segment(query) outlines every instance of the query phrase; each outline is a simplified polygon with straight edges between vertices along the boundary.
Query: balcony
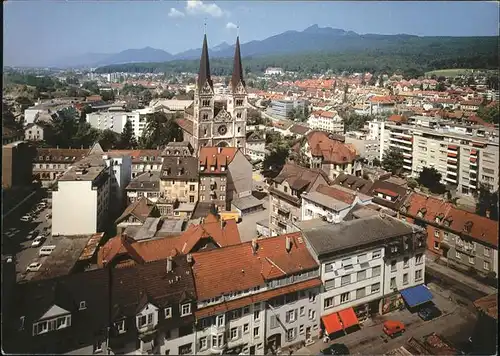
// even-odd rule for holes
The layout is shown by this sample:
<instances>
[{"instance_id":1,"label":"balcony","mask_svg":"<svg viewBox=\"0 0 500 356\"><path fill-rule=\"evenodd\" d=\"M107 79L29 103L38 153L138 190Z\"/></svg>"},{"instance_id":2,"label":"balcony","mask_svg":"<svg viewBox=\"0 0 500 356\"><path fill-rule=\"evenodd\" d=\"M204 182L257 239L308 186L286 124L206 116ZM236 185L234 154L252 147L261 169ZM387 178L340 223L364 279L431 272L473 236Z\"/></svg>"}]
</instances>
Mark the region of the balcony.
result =
<instances>
[{"instance_id":1,"label":"balcony","mask_svg":"<svg viewBox=\"0 0 500 356\"><path fill-rule=\"evenodd\" d=\"M456 178L448 176L445 178L446 181L451 182L456 184L457 182Z\"/></svg>"},{"instance_id":2,"label":"balcony","mask_svg":"<svg viewBox=\"0 0 500 356\"><path fill-rule=\"evenodd\" d=\"M456 177L457 175L457 173L452 171L447 171L448 176L449 175L452 175Z\"/></svg>"},{"instance_id":3,"label":"balcony","mask_svg":"<svg viewBox=\"0 0 500 356\"><path fill-rule=\"evenodd\" d=\"M412 163L412 160L407 158L404 158L403 161L410 164Z\"/></svg>"},{"instance_id":4,"label":"balcony","mask_svg":"<svg viewBox=\"0 0 500 356\"><path fill-rule=\"evenodd\" d=\"M457 244L459 243L455 244L455 249L469 255L475 255L475 248L467 244Z\"/></svg>"}]
</instances>

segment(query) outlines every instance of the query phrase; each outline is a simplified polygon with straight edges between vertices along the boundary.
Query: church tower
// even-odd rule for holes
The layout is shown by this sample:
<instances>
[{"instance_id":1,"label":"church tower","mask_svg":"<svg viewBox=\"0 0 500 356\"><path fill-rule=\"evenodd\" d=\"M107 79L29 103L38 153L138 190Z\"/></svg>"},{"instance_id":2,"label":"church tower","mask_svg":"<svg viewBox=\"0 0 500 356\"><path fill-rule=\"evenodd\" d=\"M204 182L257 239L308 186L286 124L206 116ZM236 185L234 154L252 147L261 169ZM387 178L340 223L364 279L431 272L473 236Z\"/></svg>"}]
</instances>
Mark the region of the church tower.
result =
<instances>
[{"instance_id":1,"label":"church tower","mask_svg":"<svg viewBox=\"0 0 500 356\"><path fill-rule=\"evenodd\" d=\"M245 154L246 138L246 128L247 106L247 96L246 85L243 76L243 69L241 59L239 36L238 35L236 42L232 76L230 86L231 84L231 92L230 97L227 103L227 110L233 119L234 130L233 143L233 147L239 147Z\"/></svg>"},{"instance_id":2,"label":"church tower","mask_svg":"<svg viewBox=\"0 0 500 356\"><path fill-rule=\"evenodd\" d=\"M208 52L207 37L205 33L203 42L198 79L197 80L194 95L193 129L194 147L195 152L199 151L200 147L208 146L212 146L212 128L215 108L213 83L210 74L209 56Z\"/></svg>"}]
</instances>

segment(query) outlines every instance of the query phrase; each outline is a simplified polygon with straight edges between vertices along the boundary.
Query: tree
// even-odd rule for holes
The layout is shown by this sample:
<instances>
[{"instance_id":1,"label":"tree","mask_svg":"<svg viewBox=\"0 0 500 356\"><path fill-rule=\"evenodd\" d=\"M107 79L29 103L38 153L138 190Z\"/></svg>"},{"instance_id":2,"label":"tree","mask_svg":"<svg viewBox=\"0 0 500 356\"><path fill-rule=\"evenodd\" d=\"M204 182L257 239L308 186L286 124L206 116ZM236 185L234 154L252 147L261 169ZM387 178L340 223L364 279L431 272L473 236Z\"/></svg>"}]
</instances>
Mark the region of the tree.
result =
<instances>
[{"instance_id":1,"label":"tree","mask_svg":"<svg viewBox=\"0 0 500 356\"><path fill-rule=\"evenodd\" d=\"M394 174L399 174L403 166L403 155L401 150L395 147L391 147L390 149L384 152L382 163L383 168L388 171Z\"/></svg>"},{"instance_id":2,"label":"tree","mask_svg":"<svg viewBox=\"0 0 500 356\"><path fill-rule=\"evenodd\" d=\"M149 90L145 90L142 94L142 101L147 104L149 105L149 104L153 98L152 95L152 94Z\"/></svg>"},{"instance_id":3,"label":"tree","mask_svg":"<svg viewBox=\"0 0 500 356\"><path fill-rule=\"evenodd\" d=\"M145 149L154 149L158 147L163 147L170 142L175 141L183 141L183 135L182 130L173 118L169 118L163 113L157 112L152 114L147 114L146 123L140 142L141 147Z\"/></svg>"},{"instance_id":4,"label":"tree","mask_svg":"<svg viewBox=\"0 0 500 356\"><path fill-rule=\"evenodd\" d=\"M97 81L87 81L89 82L84 82L82 86L82 89L84 89L92 93L93 94L99 94L100 92L100 90Z\"/></svg>"},{"instance_id":5,"label":"tree","mask_svg":"<svg viewBox=\"0 0 500 356\"><path fill-rule=\"evenodd\" d=\"M379 158L375 157L372 162L373 166L375 167L379 167L381 166L381 162Z\"/></svg>"},{"instance_id":6,"label":"tree","mask_svg":"<svg viewBox=\"0 0 500 356\"><path fill-rule=\"evenodd\" d=\"M102 91L101 94L102 100L107 101L114 101L115 99L115 95L113 90L104 90L106 91Z\"/></svg>"},{"instance_id":7,"label":"tree","mask_svg":"<svg viewBox=\"0 0 500 356\"><path fill-rule=\"evenodd\" d=\"M119 140L118 145L120 149L133 149L137 147L137 141L134 134L131 121L129 120L128 119L121 134Z\"/></svg>"},{"instance_id":8,"label":"tree","mask_svg":"<svg viewBox=\"0 0 500 356\"><path fill-rule=\"evenodd\" d=\"M4 103L2 103L2 127L11 129L12 130L17 131L21 131L22 129L22 124L15 119L15 117L9 107Z\"/></svg>"},{"instance_id":9,"label":"tree","mask_svg":"<svg viewBox=\"0 0 500 356\"><path fill-rule=\"evenodd\" d=\"M288 147L284 146L279 146L274 149L270 150L269 154L266 155L263 161L263 167L265 171L269 169L274 170L280 170L284 165L289 155L290 151Z\"/></svg>"},{"instance_id":10,"label":"tree","mask_svg":"<svg viewBox=\"0 0 500 356\"><path fill-rule=\"evenodd\" d=\"M487 212L489 212L490 219L497 221L499 217L499 194L498 190L492 193L489 188L485 184L480 184L480 186L478 194L478 198L476 206L476 213L482 216L487 216Z\"/></svg>"},{"instance_id":11,"label":"tree","mask_svg":"<svg viewBox=\"0 0 500 356\"><path fill-rule=\"evenodd\" d=\"M439 82L436 87L436 90L440 92L444 92L446 89L446 87L444 82Z\"/></svg>"},{"instance_id":12,"label":"tree","mask_svg":"<svg viewBox=\"0 0 500 356\"><path fill-rule=\"evenodd\" d=\"M80 111L80 121L85 121L86 119L86 115L93 112L93 110L91 106L89 105L84 105Z\"/></svg>"},{"instance_id":13,"label":"tree","mask_svg":"<svg viewBox=\"0 0 500 356\"><path fill-rule=\"evenodd\" d=\"M418 186L418 182L414 179L413 178L409 178L407 181L407 184L409 188L414 189Z\"/></svg>"},{"instance_id":14,"label":"tree","mask_svg":"<svg viewBox=\"0 0 500 356\"><path fill-rule=\"evenodd\" d=\"M169 90L165 90L159 95L161 98L168 99L172 99L175 95L175 93L169 91Z\"/></svg>"},{"instance_id":15,"label":"tree","mask_svg":"<svg viewBox=\"0 0 500 356\"><path fill-rule=\"evenodd\" d=\"M368 83L369 86L374 86L376 83L376 79L375 75L372 75L369 80Z\"/></svg>"},{"instance_id":16,"label":"tree","mask_svg":"<svg viewBox=\"0 0 500 356\"><path fill-rule=\"evenodd\" d=\"M440 182L442 177L441 173L438 172L435 168L431 167L424 167L420 173L418 179L417 177L417 182L421 185L429 189L432 193L441 194L445 193L445 186Z\"/></svg>"},{"instance_id":17,"label":"tree","mask_svg":"<svg viewBox=\"0 0 500 356\"><path fill-rule=\"evenodd\" d=\"M120 140L120 134L117 133L109 129L108 129L101 131L98 140L99 144L100 144L104 151L111 149L117 148L118 145Z\"/></svg>"}]
</instances>

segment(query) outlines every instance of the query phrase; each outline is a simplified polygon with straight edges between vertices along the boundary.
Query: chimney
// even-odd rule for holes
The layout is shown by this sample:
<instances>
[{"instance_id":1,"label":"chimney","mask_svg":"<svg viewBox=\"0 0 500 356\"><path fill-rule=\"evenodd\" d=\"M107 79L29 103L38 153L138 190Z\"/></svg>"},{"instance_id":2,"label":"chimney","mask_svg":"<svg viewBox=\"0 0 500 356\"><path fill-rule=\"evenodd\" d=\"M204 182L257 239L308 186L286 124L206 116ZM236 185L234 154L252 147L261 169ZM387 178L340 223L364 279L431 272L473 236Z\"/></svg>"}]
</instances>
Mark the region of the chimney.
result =
<instances>
[{"instance_id":1,"label":"chimney","mask_svg":"<svg viewBox=\"0 0 500 356\"><path fill-rule=\"evenodd\" d=\"M488 208L485 212L485 216L488 218L490 218L490 213L491 213L489 209Z\"/></svg>"},{"instance_id":2,"label":"chimney","mask_svg":"<svg viewBox=\"0 0 500 356\"><path fill-rule=\"evenodd\" d=\"M173 267L172 262L172 258L170 255L168 258L167 256L166 267L166 272L168 273L172 272Z\"/></svg>"},{"instance_id":3,"label":"chimney","mask_svg":"<svg viewBox=\"0 0 500 356\"><path fill-rule=\"evenodd\" d=\"M258 248L257 239L255 238L253 239L252 240L252 246L253 254L255 255L257 252Z\"/></svg>"},{"instance_id":4,"label":"chimney","mask_svg":"<svg viewBox=\"0 0 500 356\"><path fill-rule=\"evenodd\" d=\"M292 246L291 239L288 235L288 237L286 237L286 249L287 253L289 253L291 249Z\"/></svg>"},{"instance_id":5,"label":"chimney","mask_svg":"<svg viewBox=\"0 0 500 356\"><path fill-rule=\"evenodd\" d=\"M192 262L192 254L188 253L186 256L186 259L189 264L193 263Z\"/></svg>"}]
</instances>

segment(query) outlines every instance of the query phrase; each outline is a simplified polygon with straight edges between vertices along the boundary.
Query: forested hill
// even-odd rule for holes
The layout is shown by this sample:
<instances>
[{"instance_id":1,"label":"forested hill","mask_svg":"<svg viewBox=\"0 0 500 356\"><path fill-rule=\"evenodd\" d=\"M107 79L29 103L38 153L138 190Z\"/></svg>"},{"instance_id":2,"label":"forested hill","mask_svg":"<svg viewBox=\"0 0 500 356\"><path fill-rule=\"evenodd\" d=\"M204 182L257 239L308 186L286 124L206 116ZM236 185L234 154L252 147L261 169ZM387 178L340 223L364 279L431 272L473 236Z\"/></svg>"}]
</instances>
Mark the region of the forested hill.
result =
<instances>
[{"instance_id":1,"label":"forested hill","mask_svg":"<svg viewBox=\"0 0 500 356\"><path fill-rule=\"evenodd\" d=\"M330 69L336 72L359 72L363 71L378 72L408 71L416 73L445 68L468 68L497 69L499 64L498 55L498 37L423 37L400 35L396 36L384 36L375 40L379 48L354 48L343 51L336 51L332 49L320 51L299 52L294 54L277 54L265 56L247 56L242 45L243 64L246 72L258 73L271 66L277 66L289 71L296 71L308 73L319 73ZM198 72L199 60L195 60L177 60L159 63L133 63L100 67L96 71L100 73L117 72ZM211 67L213 75L229 75L232 70L232 58L211 58Z\"/></svg>"}]
</instances>

